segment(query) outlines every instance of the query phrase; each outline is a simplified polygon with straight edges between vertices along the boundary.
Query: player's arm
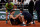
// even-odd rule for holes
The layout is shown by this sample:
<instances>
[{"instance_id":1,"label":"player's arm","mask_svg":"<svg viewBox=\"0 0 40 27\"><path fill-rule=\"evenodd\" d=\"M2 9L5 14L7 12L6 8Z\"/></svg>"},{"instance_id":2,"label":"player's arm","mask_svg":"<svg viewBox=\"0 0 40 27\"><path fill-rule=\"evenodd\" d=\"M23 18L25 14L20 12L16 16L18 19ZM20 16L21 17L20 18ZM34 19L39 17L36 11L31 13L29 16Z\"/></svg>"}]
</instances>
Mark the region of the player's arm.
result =
<instances>
[{"instance_id":1,"label":"player's arm","mask_svg":"<svg viewBox=\"0 0 40 27\"><path fill-rule=\"evenodd\" d=\"M11 1L11 5L14 7L15 6Z\"/></svg>"},{"instance_id":2,"label":"player's arm","mask_svg":"<svg viewBox=\"0 0 40 27\"><path fill-rule=\"evenodd\" d=\"M15 19L15 16L14 18L11 14L9 17Z\"/></svg>"},{"instance_id":3,"label":"player's arm","mask_svg":"<svg viewBox=\"0 0 40 27\"><path fill-rule=\"evenodd\" d=\"M19 15L15 17L14 18L11 14L10 17L11 18L16 19L20 16Z\"/></svg>"},{"instance_id":4,"label":"player's arm","mask_svg":"<svg viewBox=\"0 0 40 27\"><path fill-rule=\"evenodd\" d=\"M12 4L14 10L15 6L11 1L11 6Z\"/></svg>"},{"instance_id":5,"label":"player's arm","mask_svg":"<svg viewBox=\"0 0 40 27\"><path fill-rule=\"evenodd\" d=\"M7 10L8 6L7 8L8 4L7 2L5 6L6 8L6 16L8 16L8 11Z\"/></svg>"},{"instance_id":6,"label":"player's arm","mask_svg":"<svg viewBox=\"0 0 40 27\"><path fill-rule=\"evenodd\" d=\"M8 3L6 3L5 7L8 8L7 5L8 7Z\"/></svg>"},{"instance_id":7,"label":"player's arm","mask_svg":"<svg viewBox=\"0 0 40 27\"><path fill-rule=\"evenodd\" d=\"M15 7L14 3L13 5L12 3L13 7L14 9Z\"/></svg>"}]
</instances>

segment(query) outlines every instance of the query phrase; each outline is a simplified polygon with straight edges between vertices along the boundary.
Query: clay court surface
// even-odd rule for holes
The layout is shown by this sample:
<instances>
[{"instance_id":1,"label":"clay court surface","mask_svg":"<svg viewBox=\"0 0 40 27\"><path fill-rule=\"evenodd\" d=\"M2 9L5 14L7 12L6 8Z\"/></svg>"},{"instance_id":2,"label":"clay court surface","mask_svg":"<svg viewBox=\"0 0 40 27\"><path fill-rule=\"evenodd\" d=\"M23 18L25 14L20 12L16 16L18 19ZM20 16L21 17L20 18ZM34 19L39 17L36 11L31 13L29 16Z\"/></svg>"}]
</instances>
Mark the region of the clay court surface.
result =
<instances>
[{"instance_id":1,"label":"clay court surface","mask_svg":"<svg viewBox=\"0 0 40 27\"><path fill-rule=\"evenodd\" d=\"M15 25L11 25L9 21L8 20L8 24L6 24L6 21L0 21L0 27L40 27L40 23L36 21L35 20L35 24L31 24L30 26L25 26Z\"/></svg>"}]
</instances>

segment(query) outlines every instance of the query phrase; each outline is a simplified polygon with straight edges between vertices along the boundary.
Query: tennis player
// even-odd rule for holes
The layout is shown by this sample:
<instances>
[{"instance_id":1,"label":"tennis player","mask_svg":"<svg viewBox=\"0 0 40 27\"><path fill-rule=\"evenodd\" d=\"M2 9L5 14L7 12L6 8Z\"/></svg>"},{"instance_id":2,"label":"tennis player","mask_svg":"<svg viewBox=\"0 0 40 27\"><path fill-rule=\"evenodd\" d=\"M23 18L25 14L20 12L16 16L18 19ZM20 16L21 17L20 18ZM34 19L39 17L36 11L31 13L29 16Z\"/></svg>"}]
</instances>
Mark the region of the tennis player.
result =
<instances>
[{"instance_id":1,"label":"tennis player","mask_svg":"<svg viewBox=\"0 0 40 27\"><path fill-rule=\"evenodd\" d=\"M8 14L9 12L14 9L14 4L13 3L9 1L10 2L6 3L5 8L6 6L6 22L7 24Z\"/></svg>"},{"instance_id":2,"label":"tennis player","mask_svg":"<svg viewBox=\"0 0 40 27\"><path fill-rule=\"evenodd\" d=\"M20 20L19 19L20 14L14 17L15 10L12 10L11 13L10 17L9 15L10 21L12 25L21 24Z\"/></svg>"}]
</instances>

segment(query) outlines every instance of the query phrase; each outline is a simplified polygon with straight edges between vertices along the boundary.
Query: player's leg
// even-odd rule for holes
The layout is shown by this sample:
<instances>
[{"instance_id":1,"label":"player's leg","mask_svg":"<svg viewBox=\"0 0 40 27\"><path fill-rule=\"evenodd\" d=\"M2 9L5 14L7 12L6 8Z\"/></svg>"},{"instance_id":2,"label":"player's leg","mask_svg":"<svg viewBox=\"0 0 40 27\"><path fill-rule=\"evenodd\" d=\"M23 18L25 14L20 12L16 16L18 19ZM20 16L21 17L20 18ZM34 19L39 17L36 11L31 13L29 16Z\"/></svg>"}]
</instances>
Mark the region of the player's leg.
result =
<instances>
[{"instance_id":1,"label":"player's leg","mask_svg":"<svg viewBox=\"0 0 40 27\"><path fill-rule=\"evenodd\" d=\"M25 25L26 23L23 15L22 17L22 21Z\"/></svg>"},{"instance_id":2,"label":"player's leg","mask_svg":"<svg viewBox=\"0 0 40 27\"><path fill-rule=\"evenodd\" d=\"M20 22L22 22L22 17L20 15L19 18Z\"/></svg>"},{"instance_id":3,"label":"player's leg","mask_svg":"<svg viewBox=\"0 0 40 27\"><path fill-rule=\"evenodd\" d=\"M23 23L19 20L19 19L18 17L16 20L16 22L19 24Z\"/></svg>"},{"instance_id":4,"label":"player's leg","mask_svg":"<svg viewBox=\"0 0 40 27\"><path fill-rule=\"evenodd\" d=\"M8 18L8 13L6 9L6 23L9 23L7 22Z\"/></svg>"},{"instance_id":5,"label":"player's leg","mask_svg":"<svg viewBox=\"0 0 40 27\"><path fill-rule=\"evenodd\" d=\"M20 16L22 17L22 22L21 26L26 26L26 22L24 18L24 16Z\"/></svg>"},{"instance_id":6,"label":"player's leg","mask_svg":"<svg viewBox=\"0 0 40 27\"><path fill-rule=\"evenodd\" d=\"M11 18L10 21L11 25L15 25L15 21L17 21Z\"/></svg>"},{"instance_id":7,"label":"player's leg","mask_svg":"<svg viewBox=\"0 0 40 27\"><path fill-rule=\"evenodd\" d=\"M27 21L27 25L29 25L29 24L32 20L32 18L28 18Z\"/></svg>"}]
</instances>

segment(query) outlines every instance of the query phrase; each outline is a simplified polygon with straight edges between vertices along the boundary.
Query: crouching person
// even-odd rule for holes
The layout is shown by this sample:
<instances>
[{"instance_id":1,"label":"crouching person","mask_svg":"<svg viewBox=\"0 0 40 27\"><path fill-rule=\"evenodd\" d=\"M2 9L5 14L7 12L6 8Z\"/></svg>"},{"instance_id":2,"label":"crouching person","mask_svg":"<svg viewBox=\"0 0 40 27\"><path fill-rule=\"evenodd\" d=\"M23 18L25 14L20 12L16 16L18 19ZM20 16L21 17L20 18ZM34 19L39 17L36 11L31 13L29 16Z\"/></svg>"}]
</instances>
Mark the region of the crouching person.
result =
<instances>
[{"instance_id":1,"label":"crouching person","mask_svg":"<svg viewBox=\"0 0 40 27\"><path fill-rule=\"evenodd\" d=\"M27 27L28 26L30 22L31 22L33 17L32 16L30 13L23 11L23 9L20 9L20 13L22 13L21 17L22 17L23 24L27 24ZM27 23L26 22L27 19Z\"/></svg>"}]
</instances>

